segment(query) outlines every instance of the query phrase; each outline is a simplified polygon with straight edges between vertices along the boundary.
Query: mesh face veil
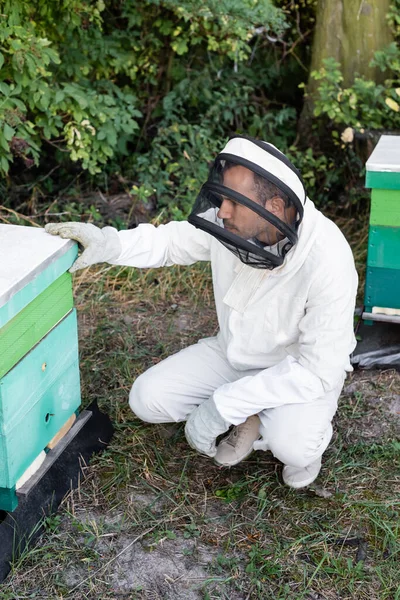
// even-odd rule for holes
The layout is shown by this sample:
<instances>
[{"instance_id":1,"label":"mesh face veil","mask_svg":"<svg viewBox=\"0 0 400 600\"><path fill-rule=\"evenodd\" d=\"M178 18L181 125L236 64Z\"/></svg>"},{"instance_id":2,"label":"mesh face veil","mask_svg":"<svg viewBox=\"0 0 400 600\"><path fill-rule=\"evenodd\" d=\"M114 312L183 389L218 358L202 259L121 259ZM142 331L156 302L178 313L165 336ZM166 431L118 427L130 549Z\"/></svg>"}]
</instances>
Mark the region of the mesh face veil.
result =
<instances>
[{"instance_id":1,"label":"mesh face veil","mask_svg":"<svg viewBox=\"0 0 400 600\"><path fill-rule=\"evenodd\" d=\"M300 174L283 153L269 143L235 135L227 144L222 152L217 156L206 183L202 187L188 219L190 223L214 236L244 263L256 268L273 269L282 264L287 253L297 242L297 231L303 217L303 209L306 198L306 194Z\"/></svg>"}]
</instances>

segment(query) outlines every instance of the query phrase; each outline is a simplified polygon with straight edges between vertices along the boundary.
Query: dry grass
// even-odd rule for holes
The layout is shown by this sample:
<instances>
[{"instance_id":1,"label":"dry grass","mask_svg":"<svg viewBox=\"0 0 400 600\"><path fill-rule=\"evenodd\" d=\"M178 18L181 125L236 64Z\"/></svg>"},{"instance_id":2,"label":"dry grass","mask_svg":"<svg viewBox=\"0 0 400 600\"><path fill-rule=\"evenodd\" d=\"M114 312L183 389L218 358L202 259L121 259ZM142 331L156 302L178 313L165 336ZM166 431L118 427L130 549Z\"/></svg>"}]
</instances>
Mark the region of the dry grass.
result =
<instances>
[{"instance_id":1,"label":"dry grass","mask_svg":"<svg viewBox=\"0 0 400 600\"><path fill-rule=\"evenodd\" d=\"M113 420L117 432L107 450L88 465L84 482L66 498L58 514L48 519L39 543L14 562L12 572L0 591L0 599L80 599L255 600L400 600L398 577L399 537L399 435L400 375L394 371L354 373L346 383L335 425L335 433L316 486L296 492L280 484L281 465L268 453L256 453L233 469L222 469L190 450L184 438L182 426L151 426L138 421L130 411L126 401L132 381L148 367L202 337L215 334L217 326L212 297L209 265L145 270L100 267L75 275L75 290L79 319L83 403L97 399ZM352 245L362 288L368 228L366 219L336 219Z\"/></svg>"},{"instance_id":2,"label":"dry grass","mask_svg":"<svg viewBox=\"0 0 400 600\"><path fill-rule=\"evenodd\" d=\"M400 376L394 371L356 373L347 381L335 425L335 436L325 456L322 472L315 487L295 492L280 484L281 465L268 453L256 453L233 469L222 469L190 450L184 438L182 426L151 426L136 420L127 405L127 396L133 379L149 366L202 337L215 334L217 324L212 300L208 265L143 271L105 267L79 274L75 280L80 326L81 365L84 403L96 398L115 422L116 433L107 451L91 460L84 483L69 495L58 514L46 521L46 529L37 546L15 561L12 572L0 591L0 599L23 598L116 600L120 598L187 600L213 599L344 600L399 600L398 581L399 530L398 455Z\"/></svg>"}]
</instances>

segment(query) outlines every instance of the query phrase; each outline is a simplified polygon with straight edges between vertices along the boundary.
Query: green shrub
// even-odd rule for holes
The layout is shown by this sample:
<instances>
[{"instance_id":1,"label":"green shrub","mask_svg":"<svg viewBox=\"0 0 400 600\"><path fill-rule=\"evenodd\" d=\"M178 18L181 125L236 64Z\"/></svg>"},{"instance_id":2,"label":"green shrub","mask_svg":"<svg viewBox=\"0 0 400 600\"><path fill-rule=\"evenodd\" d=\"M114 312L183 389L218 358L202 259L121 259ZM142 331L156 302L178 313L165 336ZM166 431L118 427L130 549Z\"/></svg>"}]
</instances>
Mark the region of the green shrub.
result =
<instances>
[{"instance_id":1,"label":"green shrub","mask_svg":"<svg viewBox=\"0 0 400 600\"><path fill-rule=\"evenodd\" d=\"M146 152L138 152L131 159L132 175L136 181L131 193L143 200L155 195L158 208L163 208L165 215L175 218L182 218L186 217L202 184L206 179L211 161L227 142L230 134L243 133L266 139L280 147L286 148L289 140L293 141L295 136L296 110L292 107L269 108L267 102L258 105L254 98L254 89L250 84L250 80L242 75L231 73L221 74L219 80L212 81L212 73L203 71L194 74L179 83L163 100L163 117L159 122L150 147Z\"/></svg>"},{"instance_id":2,"label":"green shrub","mask_svg":"<svg viewBox=\"0 0 400 600\"><path fill-rule=\"evenodd\" d=\"M101 76L89 77L89 73L94 65L87 61L90 46L94 49L102 43L101 16L105 4L100 1L93 4L77 0L58 2L26 2L19 0L0 2L0 10L6 17L0 23L1 62L0 103L0 168L3 173L7 172L10 164L15 156L23 158L27 167L40 162L42 145L46 142L68 153L72 161L81 161L83 168L95 173L114 154L123 136L130 135L138 128L137 118L142 114L136 109L137 98L127 86L118 86Z\"/></svg>"},{"instance_id":3,"label":"green shrub","mask_svg":"<svg viewBox=\"0 0 400 600\"><path fill-rule=\"evenodd\" d=\"M140 125L147 124L154 107L176 82L184 78L189 63L201 65L213 59L222 64L224 60L237 65L249 56L256 25L282 31L284 24L283 13L266 0L255 3L250 0L208 0L200 5L193 0L150 0L118 2L114 0L91 2L87 0L0 0L0 95L0 173L6 174L15 157L22 159L27 167L40 164L48 155L47 146L61 158L77 161L92 174L98 173L111 157L129 154L132 142L137 143L141 135Z\"/></svg>"},{"instance_id":4,"label":"green shrub","mask_svg":"<svg viewBox=\"0 0 400 600\"><path fill-rule=\"evenodd\" d=\"M327 117L335 128L345 125L358 131L377 129L400 129L400 48L393 42L388 48L375 54L372 64L380 67L382 71L391 73L382 85L362 77L356 77L352 86L344 89L342 85L343 79L340 69L340 64L333 59L325 59L323 68L312 73L313 78L320 82L315 102L314 115L318 117Z\"/></svg>"}]
</instances>

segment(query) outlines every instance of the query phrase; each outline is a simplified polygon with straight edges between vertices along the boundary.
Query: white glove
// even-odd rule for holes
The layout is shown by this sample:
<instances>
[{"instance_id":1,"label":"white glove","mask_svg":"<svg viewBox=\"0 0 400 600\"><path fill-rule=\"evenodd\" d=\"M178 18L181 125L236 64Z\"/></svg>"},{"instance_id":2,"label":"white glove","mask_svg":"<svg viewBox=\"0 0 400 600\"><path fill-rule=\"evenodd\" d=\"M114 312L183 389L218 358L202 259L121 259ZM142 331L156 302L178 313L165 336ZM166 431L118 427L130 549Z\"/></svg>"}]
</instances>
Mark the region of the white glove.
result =
<instances>
[{"instance_id":1,"label":"white glove","mask_svg":"<svg viewBox=\"0 0 400 600\"><path fill-rule=\"evenodd\" d=\"M185 431L186 438L190 446L197 451L210 457L216 456L216 438L220 435L226 432L231 425L222 418L217 409L212 397L198 406L190 415L186 422Z\"/></svg>"},{"instance_id":2,"label":"white glove","mask_svg":"<svg viewBox=\"0 0 400 600\"><path fill-rule=\"evenodd\" d=\"M65 239L72 239L80 243L85 250L68 271L72 273L96 263L114 260L121 254L122 248L118 235L117 230L112 227L105 227L101 229L92 224L87 224L76 222L68 222L64 223L50 223L45 226L45 231L50 234L57 235Z\"/></svg>"}]
</instances>

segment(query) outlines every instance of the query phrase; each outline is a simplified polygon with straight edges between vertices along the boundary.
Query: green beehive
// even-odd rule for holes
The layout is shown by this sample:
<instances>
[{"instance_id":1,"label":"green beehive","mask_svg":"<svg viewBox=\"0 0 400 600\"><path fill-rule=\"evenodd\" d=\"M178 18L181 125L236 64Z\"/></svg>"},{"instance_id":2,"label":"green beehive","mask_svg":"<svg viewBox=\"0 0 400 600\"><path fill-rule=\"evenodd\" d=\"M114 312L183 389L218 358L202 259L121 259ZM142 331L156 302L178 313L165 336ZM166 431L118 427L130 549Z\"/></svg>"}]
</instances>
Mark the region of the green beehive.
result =
<instances>
[{"instance_id":1,"label":"green beehive","mask_svg":"<svg viewBox=\"0 0 400 600\"><path fill-rule=\"evenodd\" d=\"M366 164L366 188L372 188L370 220L365 292L365 311L362 317L367 320L383 320L400 321L400 307L400 136L393 136L383 135L375 148Z\"/></svg>"},{"instance_id":2,"label":"green beehive","mask_svg":"<svg viewBox=\"0 0 400 600\"><path fill-rule=\"evenodd\" d=\"M0 225L0 466L0 509L11 511L17 506L16 487L20 479L62 427L77 410L80 404L80 390L76 312L73 308L71 276L67 271L77 257L76 243L46 234L43 229L10 225Z\"/></svg>"}]
</instances>

